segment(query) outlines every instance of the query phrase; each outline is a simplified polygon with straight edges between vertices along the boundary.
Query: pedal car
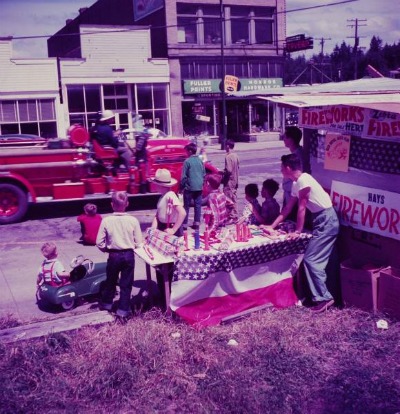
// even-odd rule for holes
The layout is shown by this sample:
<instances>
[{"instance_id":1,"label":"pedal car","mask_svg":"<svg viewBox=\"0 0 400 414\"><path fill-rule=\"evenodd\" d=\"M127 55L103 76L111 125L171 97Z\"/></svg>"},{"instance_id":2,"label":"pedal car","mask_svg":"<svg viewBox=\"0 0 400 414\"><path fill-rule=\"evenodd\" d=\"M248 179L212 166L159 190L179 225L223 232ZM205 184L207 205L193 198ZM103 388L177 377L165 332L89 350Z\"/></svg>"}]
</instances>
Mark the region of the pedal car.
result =
<instances>
[{"instance_id":1,"label":"pedal car","mask_svg":"<svg viewBox=\"0 0 400 414\"><path fill-rule=\"evenodd\" d=\"M106 263L96 263L82 256L78 256L72 260L71 265L72 269L69 280L65 284L59 285L55 285L43 284L38 287L37 296L38 301L42 303L57 305L61 306L65 310L71 310L76 304L78 299L86 296L98 294L101 290L103 282L106 280Z\"/></svg>"}]
</instances>

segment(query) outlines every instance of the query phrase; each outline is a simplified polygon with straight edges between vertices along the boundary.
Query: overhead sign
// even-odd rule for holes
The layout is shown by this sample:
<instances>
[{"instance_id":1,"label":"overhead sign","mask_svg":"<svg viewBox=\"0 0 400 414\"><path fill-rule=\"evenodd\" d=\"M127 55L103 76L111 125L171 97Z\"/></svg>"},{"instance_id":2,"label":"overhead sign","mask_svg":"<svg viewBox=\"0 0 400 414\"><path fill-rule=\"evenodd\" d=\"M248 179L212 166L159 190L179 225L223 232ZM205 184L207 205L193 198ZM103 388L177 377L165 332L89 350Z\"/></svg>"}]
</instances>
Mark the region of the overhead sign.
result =
<instances>
[{"instance_id":1,"label":"overhead sign","mask_svg":"<svg viewBox=\"0 0 400 414\"><path fill-rule=\"evenodd\" d=\"M336 210L340 223L345 226L349 226L372 233L395 239L400 241L400 194L395 193L382 190L364 187L336 181L332 181L331 196L334 209Z\"/></svg>"},{"instance_id":2,"label":"overhead sign","mask_svg":"<svg viewBox=\"0 0 400 414\"><path fill-rule=\"evenodd\" d=\"M195 79L191 80L183 80L183 86L184 94L219 94L222 90L222 81L218 79ZM246 91L265 90L282 87L282 78L258 78L242 79L238 80L236 87L238 91ZM229 75L231 79L230 80L229 86L233 88L235 87L234 76ZM226 90L227 85L225 77L225 93L234 93Z\"/></svg>"},{"instance_id":3,"label":"overhead sign","mask_svg":"<svg viewBox=\"0 0 400 414\"><path fill-rule=\"evenodd\" d=\"M285 50L290 53L291 52L301 51L302 50L313 49L313 38L311 37L307 37L306 38L304 34L298 34L300 35L290 36L292 37L287 37L286 40Z\"/></svg>"},{"instance_id":4,"label":"overhead sign","mask_svg":"<svg viewBox=\"0 0 400 414\"><path fill-rule=\"evenodd\" d=\"M398 141L400 137L400 114L354 106L338 105L327 105L318 107L300 108L299 126L307 128L327 129L328 131L374 139L382 139L392 141Z\"/></svg>"},{"instance_id":5,"label":"overhead sign","mask_svg":"<svg viewBox=\"0 0 400 414\"><path fill-rule=\"evenodd\" d=\"M133 0L134 10L134 20L137 21L147 16L157 10L162 8L164 5L164 0Z\"/></svg>"}]
</instances>

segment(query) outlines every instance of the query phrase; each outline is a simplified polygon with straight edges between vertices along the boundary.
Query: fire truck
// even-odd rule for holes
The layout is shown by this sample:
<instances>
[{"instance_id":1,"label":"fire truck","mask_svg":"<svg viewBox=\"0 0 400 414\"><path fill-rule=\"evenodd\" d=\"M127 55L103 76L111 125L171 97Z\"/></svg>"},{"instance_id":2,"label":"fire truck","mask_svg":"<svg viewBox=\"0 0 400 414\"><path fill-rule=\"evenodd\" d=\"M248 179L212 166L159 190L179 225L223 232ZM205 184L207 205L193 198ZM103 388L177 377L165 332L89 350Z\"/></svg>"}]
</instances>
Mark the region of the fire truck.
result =
<instances>
[{"instance_id":1,"label":"fire truck","mask_svg":"<svg viewBox=\"0 0 400 414\"><path fill-rule=\"evenodd\" d=\"M0 224L7 224L21 221L25 216L31 203L85 199L90 200L96 198L109 197L113 191L124 191L133 196L140 196L147 192L154 192L149 177L154 177L156 169L165 168L170 170L173 177L180 180L183 162L188 157L184 148L190 141L186 139L176 138L149 138L147 142L147 161L136 165L133 156L129 171L115 168L115 163L118 156L114 148L101 146L95 141L90 140L88 131L80 126L72 126L70 131L68 139L61 139L49 140L39 146L17 146L0 148Z\"/></svg>"}]
</instances>

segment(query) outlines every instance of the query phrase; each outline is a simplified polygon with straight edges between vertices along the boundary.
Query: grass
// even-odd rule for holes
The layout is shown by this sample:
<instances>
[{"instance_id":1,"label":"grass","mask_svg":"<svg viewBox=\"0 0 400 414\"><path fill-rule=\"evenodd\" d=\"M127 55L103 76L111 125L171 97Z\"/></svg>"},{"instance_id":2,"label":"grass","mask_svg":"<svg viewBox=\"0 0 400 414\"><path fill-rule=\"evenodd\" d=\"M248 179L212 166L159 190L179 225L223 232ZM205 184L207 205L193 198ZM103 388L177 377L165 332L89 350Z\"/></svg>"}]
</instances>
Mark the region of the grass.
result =
<instances>
[{"instance_id":1,"label":"grass","mask_svg":"<svg viewBox=\"0 0 400 414\"><path fill-rule=\"evenodd\" d=\"M354 309L333 309L317 316L302 307L276 311L263 311L229 324L197 330L181 322L166 318L158 309L138 314L125 325L113 324L83 328L75 332L55 334L33 340L0 345L0 412L5 413L93 413L287 413L400 413L400 322L389 321L389 330L381 330L376 327L377 316ZM227 345L230 339L236 339L238 346Z\"/></svg>"}]
</instances>

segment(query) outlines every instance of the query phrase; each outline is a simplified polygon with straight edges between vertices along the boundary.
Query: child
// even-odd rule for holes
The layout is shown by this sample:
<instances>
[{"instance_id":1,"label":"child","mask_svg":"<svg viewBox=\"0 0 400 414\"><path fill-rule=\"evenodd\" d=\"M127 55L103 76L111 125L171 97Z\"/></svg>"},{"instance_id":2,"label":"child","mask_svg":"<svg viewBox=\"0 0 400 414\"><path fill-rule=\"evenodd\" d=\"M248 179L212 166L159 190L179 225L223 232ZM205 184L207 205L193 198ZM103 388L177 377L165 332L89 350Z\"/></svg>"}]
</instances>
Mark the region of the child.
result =
<instances>
[{"instance_id":1,"label":"child","mask_svg":"<svg viewBox=\"0 0 400 414\"><path fill-rule=\"evenodd\" d=\"M113 193L111 202L114 213L104 218L101 223L96 242L97 247L103 252L109 253L106 270L106 279L101 294L101 300L99 307L103 310L111 311L118 281L119 278L120 294L120 298L116 315L123 320L127 318L131 315L130 301L134 277L135 258L134 249L142 244L142 234L139 222L137 218L125 212L129 202L126 192L118 191Z\"/></svg>"},{"instance_id":2,"label":"child","mask_svg":"<svg viewBox=\"0 0 400 414\"><path fill-rule=\"evenodd\" d=\"M244 207L242 216L239 220L240 223L259 225L261 224L260 217L261 219L261 207L258 201L257 197L259 196L259 192L257 184L253 183L245 185L245 197L247 202Z\"/></svg>"},{"instance_id":3,"label":"child","mask_svg":"<svg viewBox=\"0 0 400 414\"><path fill-rule=\"evenodd\" d=\"M227 220L227 211L226 206L230 201L226 196L220 189L221 177L219 174L209 174L206 179L206 184L208 188L209 192L208 201L207 203L210 210L210 215L209 222L205 224L207 224L211 233L215 232L218 228L224 226Z\"/></svg>"},{"instance_id":4,"label":"child","mask_svg":"<svg viewBox=\"0 0 400 414\"><path fill-rule=\"evenodd\" d=\"M77 217L77 221L80 222L82 235L81 239L85 245L96 245L96 239L101 222L102 218L97 212L97 206L93 204L89 203L84 206L84 213Z\"/></svg>"},{"instance_id":5,"label":"child","mask_svg":"<svg viewBox=\"0 0 400 414\"><path fill-rule=\"evenodd\" d=\"M184 206L186 212L186 216L183 223L183 229L187 228L190 204L193 199L194 204L194 222L192 228L197 229L199 228L201 216L202 196L202 192L205 174L205 168L203 162L196 153L197 151L197 146L193 142L185 146L188 157L184 162L182 170L182 176L180 185L183 192Z\"/></svg>"},{"instance_id":6,"label":"child","mask_svg":"<svg viewBox=\"0 0 400 414\"><path fill-rule=\"evenodd\" d=\"M172 187L178 183L176 179L172 178L170 170L165 169L156 169L155 177L152 181L153 186L155 186L157 191L161 193L162 195L157 204L157 211L152 223L152 227L173 235L182 236L182 228L181 226L186 216L186 212L181 202L174 191L172 191Z\"/></svg>"},{"instance_id":7,"label":"child","mask_svg":"<svg viewBox=\"0 0 400 414\"><path fill-rule=\"evenodd\" d=\"M70 275L65 269L61 262L57 258L58 254L56 245L52 242L46 242L41 246L41 251L45 259L39 269L38 274L37 281L37 285L47 284L52 285L59 285L64 284Z\"/></svg>"},{"instance_id":8,"label":"child","mask_svg":"<svg viewBox=\"0 0 400 414\"><path fill-rule=\"evenodd\" d=\"M278 182L272 179L268 179L263 182L261 193L261 195L264 199L261 208L261 223L264 224L269 225L273 223L275 219L279 216L280 212L280 207L278 203L274 197L276 194L279 188Z\"/></svg>"}]
</instances>

